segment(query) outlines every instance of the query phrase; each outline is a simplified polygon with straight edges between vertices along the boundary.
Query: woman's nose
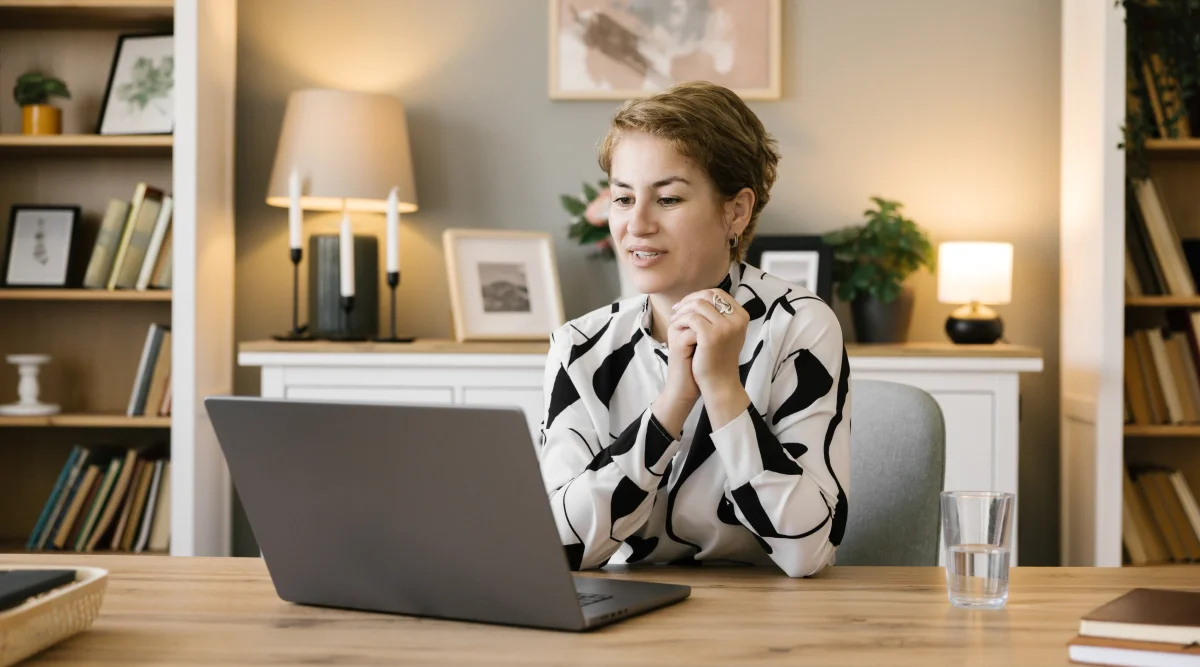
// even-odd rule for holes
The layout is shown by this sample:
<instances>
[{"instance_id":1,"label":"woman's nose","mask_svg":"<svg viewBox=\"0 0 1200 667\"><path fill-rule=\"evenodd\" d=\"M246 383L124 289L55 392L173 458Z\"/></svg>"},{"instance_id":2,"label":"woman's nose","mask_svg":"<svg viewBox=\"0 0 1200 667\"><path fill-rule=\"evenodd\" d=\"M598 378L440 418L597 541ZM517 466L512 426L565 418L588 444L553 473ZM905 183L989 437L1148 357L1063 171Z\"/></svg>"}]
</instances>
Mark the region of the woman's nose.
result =
<instances>
[{"instance_id":1,"label":"woman's nose","mask_svg":"<svg viewBox=\"0 0 1200 667\"><path fill-rule=\"evenodd\" d=\"M656 224L649 206L638 203L633 208L631 217L627 226L628 232L635 236L644 236L653 233L656 228Z\"/></svg>"}]
</instances>

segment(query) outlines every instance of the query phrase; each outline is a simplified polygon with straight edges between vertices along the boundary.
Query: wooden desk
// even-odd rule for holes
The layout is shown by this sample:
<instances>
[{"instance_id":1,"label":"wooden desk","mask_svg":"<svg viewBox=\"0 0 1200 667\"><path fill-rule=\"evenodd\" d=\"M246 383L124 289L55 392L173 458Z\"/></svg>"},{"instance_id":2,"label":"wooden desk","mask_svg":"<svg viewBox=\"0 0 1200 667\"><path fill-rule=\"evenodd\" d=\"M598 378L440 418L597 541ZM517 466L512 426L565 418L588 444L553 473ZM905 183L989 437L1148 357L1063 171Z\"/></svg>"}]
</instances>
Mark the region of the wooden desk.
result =
<instances>
[{"instance_id":1,"label":"wooden desk","mask_svg":"<svg viewBox=\"0 0 1200 667\"><path fill-rule=\"evenodd\" d=\"M965 611L948 604L941 568L829 568L813 579L790 579L761 569L646 567L603 575L692 585L692 597L679 604L590 633L578 634L306 607L279 601L260 558L214 559L138 556L0 555L0 568L6 564L93 565L110 570L109 590L93 628L34 657L28 664L173 665L283 663L352 664L508 664L669 665L673 664L970 665L1068 665L1066 643L1076 633L1079 618L1089 610L1136 586L1200 589L1194 569L1186 567L1132 568L1014 568L1009 604L1000 611Z\"/></svg>"}]
</instances>

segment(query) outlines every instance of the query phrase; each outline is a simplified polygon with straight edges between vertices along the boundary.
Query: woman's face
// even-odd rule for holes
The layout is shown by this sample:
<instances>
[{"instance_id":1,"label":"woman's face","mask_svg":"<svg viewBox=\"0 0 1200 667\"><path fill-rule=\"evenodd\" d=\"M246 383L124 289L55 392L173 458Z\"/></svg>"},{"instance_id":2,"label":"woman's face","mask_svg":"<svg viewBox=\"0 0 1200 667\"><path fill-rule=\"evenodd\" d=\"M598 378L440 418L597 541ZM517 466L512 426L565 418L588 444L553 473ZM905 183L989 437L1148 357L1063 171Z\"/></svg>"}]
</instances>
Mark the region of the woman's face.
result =
<instances>
[{"instance_id":1,"label":"woman's face","mask_svg":"<svg viewBox=\"0 0 1200 667\"><path fill-rule=\"evenodd\" d=\"M619 260L631 268L630 274L639 290L647 294L664 294L676 300L692 292L716 285L726 273L730 262L729 240L735 230L730 228L733 208L724 204L716 187L700 165L681 155L666 140L644 133L621 134L612 155L610 182L613 201L610 211L609 224Z\"/></svg>"}]
</instances>

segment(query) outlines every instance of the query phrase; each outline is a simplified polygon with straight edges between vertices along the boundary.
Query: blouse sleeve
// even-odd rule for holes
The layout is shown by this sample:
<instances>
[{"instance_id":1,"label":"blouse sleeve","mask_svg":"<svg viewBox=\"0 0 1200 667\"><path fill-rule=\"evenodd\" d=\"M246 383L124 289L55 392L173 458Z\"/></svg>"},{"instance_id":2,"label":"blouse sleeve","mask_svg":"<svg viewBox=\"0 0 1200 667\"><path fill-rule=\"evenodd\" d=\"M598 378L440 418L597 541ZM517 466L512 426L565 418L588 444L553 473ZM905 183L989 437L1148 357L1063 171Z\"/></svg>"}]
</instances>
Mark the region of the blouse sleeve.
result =
<instances>
[{"instance_id":1,"label":"blouse sleeve","mask_svg":"<svg viewBox=\"0 0 1200 667\"><path fill-rule=\"evenodd\" d=\"M571 331L567 329L555 333L545 370L545 408L541 431L540 463L543 477L558 531L573 570L602 567L628 537L640 529L650 515L655 490L667 482L671 462L681 443L668 434L648 408L605 447L601 441L610 439L607 428L597 423L582 396L590 396L591 386L578 386L568 370L571 364Z\"/></svg>"},{"instance_id":2,"label":"blouse sleeve","mask_svg":"<svg viewBox=\"0 0 1200 667\"><path fill-rule=\"evenodd\" d=\"M769 405L765 416L753 405L710 437L728 476L721 507L756 536L761 546L790 577L813 575L831 562L846 527L850 434L849 365L839 325L831 309L817 300L806 300L790 323L772 371Z\"/></svg>"}]
</instances>

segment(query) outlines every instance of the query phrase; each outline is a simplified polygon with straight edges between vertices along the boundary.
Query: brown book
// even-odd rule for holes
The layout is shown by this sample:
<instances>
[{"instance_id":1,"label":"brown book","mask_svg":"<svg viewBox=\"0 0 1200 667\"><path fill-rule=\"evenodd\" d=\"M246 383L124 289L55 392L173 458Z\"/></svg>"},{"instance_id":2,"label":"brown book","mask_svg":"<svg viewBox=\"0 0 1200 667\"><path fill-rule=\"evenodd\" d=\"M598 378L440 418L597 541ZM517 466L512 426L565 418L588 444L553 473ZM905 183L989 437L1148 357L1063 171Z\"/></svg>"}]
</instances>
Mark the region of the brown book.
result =
<instances>
[{"instance_id":1,"label":"brown book","mask_svg":"<svg viewBox=\"0 0 1200 667\"><path fill-rule=\"evenodd\" d=\"M99 522L100 526L88 540L84 550L90 552L99 544L111 525L124 499L130 478L133 474L137 456L136 449L130 448L125 453L122 467L111 492L109 501L104 509Z\"/></svg>"},{"instance_id":2,"label":"brown book","mask_svg":"<svg viewBox=\"0 0 1200 667\"><path fill-rule=\"evenodd\" d=\"M124 552L131 552L134 541L139 532L141 522L144 516L145 502L148 494L149 484L153 474L153 465L148 464L141 469L137 483L136 492L133 498L134 503L121 541L120 550Z\"/></svg>"},{"instance_id":3,"label":"brown book","mask_svg":"<svg viewBox=\"0 0 1200 667\"><path fill-rule=\"evenodd\" d=\"M1127 335L1124 342L1125 354L1124 372L1126 397L1128 400L1134 423L1140 425L1147 425L1156 423L1150 405L1148 392L1143 381L1142 372L1140 368L1133 336Z\"/></svg>"},{"instance_id":4,"label":"brown book","mask_svg":"<svg viewBox=\"0 0 1200 667\"><path fill-rule=\"evenodd\" d=\"M1171 471L1156 471L1151 473L1152 481L1158 486L1160 494L1164 501L1168 517L1181 541L1182 548L1186 559L1193 562L1200 560L1200 539L1192 529L1181 501L1171 481Z\"/></svg>"},{"instance_id":5,"label":"brown book","mask_svg":"<svg viewBox=\"0 0 1200 667\"><path fill-rule=\"evenodd\" d=\"M1173 590L1137 588L1091 611L1081 618L1079 634L1085 636L1136 641L1160 642L1184 645L1200 642L1200 592L1177 591Z\"/></svg>"},{"instance_id":6,"label":"brown book","mask_svg":"<svg viewBox=\"0 0 1200 667\"><path fill-rule=\"evenodd\" d=\"M128 522L133 503L133 499L136 494L136 485L133 483L129 483L120 508L120 514L115 527L111 536L110 549L114 551L118 551ZM144 459L139 458L136 463L134 473L131 479L136 480L140 473L142 467L149 462Z\"/></svg>"},{"instance_id":7,"label":"brown book","mask_svg":"<svg viewBox=\"0 0 1200 667\"><path fill-rule=\"evenodd\" d=\"M1143 384L1146 389L1154 424L1164 424L1169 423L1168 411L1151 350L1148 331L1144 330L1133 331L1138 368L1142 375Z\"/></svg>"},{"instance_id":8,"label":"brown book","mask_svg":"<svg viewBox=\"0 0 1200 667\"><path fill-rule=\"evenodd\" d=\"M1146 504L1146 500L1139 487L1133 482L1128 469L1124 469L1123 476L1123 491L1124 503L1128 504L1142 544L1146 552L1147 562L1152 564L1170 562L1170 557L1162 536L1155 523Z\"/></svg>"},{"instance_id":9,"label":"brown book","mask_svg":"<svg viewBox=\"0 0 1200 667\"><path fill-rule=\"evenodd\" d=\"M1168 365L1181 409L1182 423L1196 423L1198 418L1196 403L1198 399L1192 398L1191 387L1187 374L1190 368L1186 365L1186 348L1182 346L1184 336L1180 334L1173 334L1164 338L1164 344Z\"/></svg>"},{"instance_id":10,"label":"brown book","mask_svg":"<svg viewBox=\"0 0 1200 667\"><path fill-rule=\"evenodd\" d=\"M1186 556L1182 542L1170 519L1165 501L1162 497L1158 487L1149 471L1140 471L1137 476L1135 481L1145 497L1153 521L1163 538L1171 562L1185 562Z\"/></svg>"},{"instance_id":11,"label":"brown book","mask_svg":"<svg viewBox=\"0 0 1200 667\"><path fill-rule=\"evenodd\" d=\"M1186 390L1186 394L1191 402L1196 416L1196 421L1200 421L1200 375L1193 359L1189 337L1187 331L1174 331L1170 340L1174 347L1179 361L1179 371L1183 379L1181 384Z\"/></svg>"},{"instance_id":12,"label":"brown book","mask_svg":"<svg viewBox=\"0 0 1200 667\"><path fill-rule=\"evenodd\" d=\"M1164 400L1166 404L1169 423L1175 424L1184 423L1184 418L1181 397L1172 373L1170 361L1167 355L1166 345L1161 329L1153 328L1146 331L1147 338Z\"/></svg>"},{"instance_id":13,"label":"brown book","mask_svg":"<svg viewBox=\"0 0 1200 667\"><path fill-rule=\"evenodd\" d=\"M63 549L77 526L83 508L87 506L86 502L94 495L96 488L95 484L100 474L101 468L100 464L92 464L87 467L86 472L53 541L53 546L58 549Z\"/></svg>"},{"instance_id":14,"label":"brown book","mask_svg":"<svg viewBox=\"0 0 1200 667\"><path fill-rule=\"evenodd\" d=\"M1082 664L1117 665L1168 665L1177 666L1186 665L1200 667L1200 645L1122 640L1096 637L1077 636L1068 642L1068 656L1072 662Z\"/></svg>"}]
</instances>

